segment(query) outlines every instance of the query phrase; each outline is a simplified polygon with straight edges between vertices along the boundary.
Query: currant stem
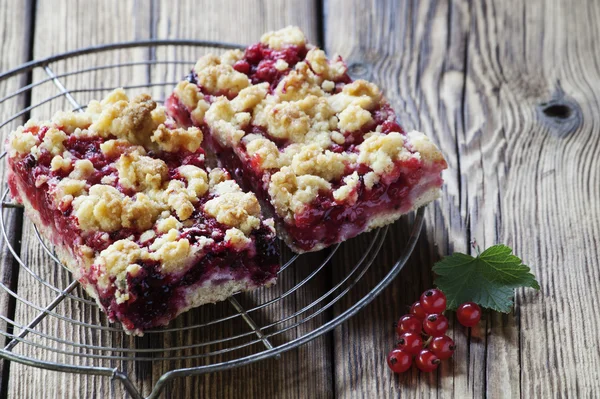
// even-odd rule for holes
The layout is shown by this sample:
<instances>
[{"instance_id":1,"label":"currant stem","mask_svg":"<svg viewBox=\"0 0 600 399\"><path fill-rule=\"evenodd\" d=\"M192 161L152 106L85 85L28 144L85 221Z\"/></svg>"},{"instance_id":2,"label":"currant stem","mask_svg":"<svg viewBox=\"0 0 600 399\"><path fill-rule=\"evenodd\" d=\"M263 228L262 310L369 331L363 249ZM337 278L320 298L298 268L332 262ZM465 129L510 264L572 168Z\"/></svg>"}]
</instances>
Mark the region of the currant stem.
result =
<instances>
[{"instance_id":1,"label":"currant stem","mask_svg":"<svg viewBox=\"0 0 600 399\"><path fill-rule=\"evenodd\" d=\"M481 254L480 246L477 243L475 239L474 238L471 242L471 244L472 248L476 251L477 255L478 256L482 255Z\"/></svg>"},{"instance_id":2,"label":"currant stem","mask_svg":"<svg viewBox=\"0 0 600 399\"><path fill-rule=\"evenodd\" d=\"M433 339L433 337L431 336L423 343L423 347L426 348L428 348L429 345Z\"/></svg>"}]
</instances>

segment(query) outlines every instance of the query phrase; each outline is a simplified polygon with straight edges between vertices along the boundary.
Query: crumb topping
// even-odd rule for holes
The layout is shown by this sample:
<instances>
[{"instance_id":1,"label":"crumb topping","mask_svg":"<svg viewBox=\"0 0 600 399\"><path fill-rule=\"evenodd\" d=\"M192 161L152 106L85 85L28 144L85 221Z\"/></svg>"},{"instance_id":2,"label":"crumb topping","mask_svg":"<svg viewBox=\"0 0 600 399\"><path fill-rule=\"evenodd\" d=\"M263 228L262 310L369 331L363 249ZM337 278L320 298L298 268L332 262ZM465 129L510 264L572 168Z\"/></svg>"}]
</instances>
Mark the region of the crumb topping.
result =
<instances>
[{"instance_id":1,"label":"crumb topping","mask_svg":"<svg viewBox=\"0 0 600 399\"><path fill-rule=\"evenodd\" d=\"M192 127L186 129L180 128L169 129L164 124L160 124L152 135L151 140L152 142L157 144L160 149L167 152L179 152L185 150L185 151L194 152L199 149L203 139L203 134L198 128Z\"/></svg>"},{"instance_id":2,"label":"crumb topping","mask_svg":"<svg viewBox=\"0 0 600 399\"><path fill-rule=\"evenodd\" d=\"M251 117L250 113L246 112L242 112L236 113L230 101L225 97L220 97L213 102L206 113L205 120L207 124L215 133L215 137L222 146L228 146L237 145L245 133L243 129L249 124Z\"/></svg>"},{"instance_id":3,"label":"crumb topping","mask_svg":"<svg viewBox=\"0 0 600 399\"><path fill-rule=\"evenodd\" d=\"M302 46L307 42L303 33L298 27L293 26L289 26L282 29L275 31L268 32L262 35L260 39L261 43L265 44L271 48L279 50L284 47L292 45Z\"/></svg>"},{"instance_id":4,"label":"crumb topping","mask_svg":"<svg viewBox=\"0 0 600 399\"><path fill-rule=\"evenodd\" d=\"M182 81L175 87L175 92L180 100L184 105L192 110L191 115L194 122L199 123L203 121L205 113L209 109L209 104L204 99L197 85L193 84L188 81Z\"/></svg>"},{"instance_id":5,"label":"crumb topping","mask_svg":"<svg viewBox=\"0 0 600 399\"><path fill-rule=\"evenodd\" d=\"M305 206L309 204L316 198L320 191L326 191L331 190L331 183L320 177L312 175L307 175L297 176L290 167L285 166L279 171L272 175L268 190L273 205L278 214L288 221L293 220L294 213L301 211Z\"/></svg>"},{"instance_id":6,"label":"crumb topping","mask_svg":"<svg viewBox=\"0 0 600 399\"><path fill-rule=\"evenodd\" d=\"M333 197L336 201L341 202L346 202L350 204L354 204L357 200L358 197L357 188L359 185L359 177L358 172L354 171L351 175L346 176L343 180L344 184L337 189L333 191Z\"/></svg>"},{"instance_id":7,"label":"crumb topping","mask_svg":"<svg viewBox=\"0 0 600 399\"><path fill-rule=\"evenodd\" d=\"M225 236L225 242L227 242L231 245L238 250L241 250L247 246L251 241L244 233L243 231L234 227L227 230Z\"/></svg>"},{"instance_id":8,"label":"crumb topping","mask_svg":"<svg viewBox=\"0 0 600 399\"><path fill-rule=\"evenodd\" d=\"M206 213L216 218L218 222L222 223L228 226L237 228L246 234L259 226L260 206L254 194L250 193L243 193L238 186L238 190L230 192L226 192L206 202L204 209Z\"/></svg>"},{"instance_id":9,"label":"crumb topping","mask_svg":"<svg viewBox=\"0 0 600 399\"><path fill-rule=\"evenodd\" d=\"M436 162L444 162L444 158L443 156L435 144L431 141L429 137L422 133L417 131L411 131L406 134L409 140L409 145L418 153L420 157L426 164L430 164Z\"/></svg>"},{"instance_id":10,"label":"crumb topping","mask_svg":"<svg viewBox=\"0 0 600 399\"><path fill-rule=\"evenodd\" d=\"M230 95L234 95L250 85L250 81L246 75L235 70L230 64L220 63L215 65L211 65L197 69L197 80L199 85L209 93L213 94L226 93Z\"/></svg>"},{"instance_id":11,"label":"crumb topping","mask_svg":"<svg viewBox=\"0 0 600 399\"><path fill-rule=\"evenodd\" d=\"M359 151L358 162L367 165L377 174L381 176L386 173L390 173L394 167L394 162L400 160L407 160L414 155L404 146L405 140L402 134L395 132L385 134L373 132L369 134L367 138L359 146Z\"/></svg>"},{"instance_id":12,"label":"crumb topping","mask_svg":"<svg viewBox=\"0 0 600 399\"><path fill-rule=\"evenodd\" d=\"M290 27L264 34L260 44L251 46L243 53L239 52L204 56L195 64L194 71L198 78L198 85L185 81L178 84L174 94L195 119L193 113L199 105L204 111L210 102L199 125L205 125L220 146L234 149L236 155L251 163L256 172L263 174L263 181L279 216L286 217L308 205L321 191L337 202L355 203L358 195L358 186L362 184L369 191L381 181L382 176L392 173L396 164L412 157L420 160L427 157L429 163L443 158L435 146L423 135L404 133L394 120L394 114L376 85L364 80L352 80L348 77L346 64L338 55L329 60L323 50L307 45L303 33L296 27ZM241 84L228 83L217 87L216 68L220 68L221 79L228 82L235 77ZM292 62L293 55L304 54Z\"/></svg>"},{"instance_id":13,"label":"crumb topping","mask_svg":"<svg viewBox=\"0 0 600 399\"><path fill-rule=\"evenodd\" d=\"M155 189L159 188L167 177L168 169L164 161L143 155L136 151L131 153L121 155L119 159L116 163L116 167L120 183L123 187L139 191L143 191L147 189Z\"/></svg>"},{"instance_id":14,"label":"crumb topping","mask_svg":"<svg viewBox=\"0 0 600 399\"><path fill-rule=\"evenodd\" d=\"M334 81L343 77L347 71L347 67L340 57L334 57L335 61L331 62L328 60L323 50L317 48L313 48L306 54L306 60L313 71L327 81Z\"/></svg>"}]
</instances>

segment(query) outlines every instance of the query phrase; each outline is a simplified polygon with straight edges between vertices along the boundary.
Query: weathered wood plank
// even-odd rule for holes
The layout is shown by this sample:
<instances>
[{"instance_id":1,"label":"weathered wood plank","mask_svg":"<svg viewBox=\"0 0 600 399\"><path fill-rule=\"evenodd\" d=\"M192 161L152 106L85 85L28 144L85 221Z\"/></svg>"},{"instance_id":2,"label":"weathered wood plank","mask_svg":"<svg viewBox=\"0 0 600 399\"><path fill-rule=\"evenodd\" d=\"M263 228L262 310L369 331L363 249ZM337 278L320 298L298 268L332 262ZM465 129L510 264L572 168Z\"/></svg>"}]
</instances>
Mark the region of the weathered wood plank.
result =
<instances>
[{"instance_id":1,"label":"weathered wood plank","mask_svg":"<svg viewBox=\"0 0 600 399\"><path fill-rule=\"evenodd\" d=\"M0 59L0 71L6 71L13 68L26 61L30 55L30 36L29 31L32 22L28 18L28 12L32 5L30 1L24 2L2 1L0 8L0 26L3 26L3 39L0 43L0 54L5 54ZM6 242L3 237L0 241L0 252L1 282L6 289L15 290L18 276L18 268L15 268L14 260L8 249ZM18 209L7 209L3 213L8 240L17 250L20 244L21 235L22 211ZM13 117L28 102L25 93L3 101L0 107L0 121L4 123ZM20 74L0 82L0 93L4 96L13 93L21 86L27 83L27 74ZM14 298L4 289L0 289L0 315L12 319L14 312ZM0 397L6 397L10 365L8 361L0 360ZM24 118L20 117L2 127L0 131L0 139L3 143L7 134L19 124L23 122ZM6 182L6 160L1 160L0 165L0 176ZM9 332L13 326L4 321L0 321L0 330ZM2 336L1 341L4 347L6 337ZM2 194L6 188L6 185L2 185Z\"/></svg>"},{"instance_id":2,"label":"weathered wood plank","mask_svg":"<svg viewBox=\"0 0 600 399\"><path fill-rule=\"evenodd\" d=\"M394 397L406 395L433 396L515 397L590 396L599 389L597 377L598 358L586 349L598 345L597 322L584 316L591 303L581 299L581 292L595 292L598 287L598 252L599 211L598 147L598 99L593 90L600 82L596 47L598 3L591 1L572 4L566 1L488 2L362 2L327 1L326 41L328 52L338 51L352 62L365 62L400 112L401 122L409 128L419 128L433 137L447 157L450 167L442 200L427 209L427 224L419 248L398 280L359 317L343 326L335 336L336 393L341 397ZM481 328L468 337L459 325L452 330L459 347L452 363L444 364L436 375L412 373L396 378L387 371L383 358L392 345L393 334L389 326L431 282L430 267L437 257L455 251L468 251L468 241L475 238L482 247L505 241L532 267L542 286L542 293L527 290L518 292L515 312L508 315L487 315ZM390 262L394 256L385 252L380 262Z\"/></svg>"},{"instance_id":3,"label":"weathered wood plank","mask_svg":"<svg viewBox=\"0 0 600 399\"><path fill-rule=\"evenodd\" d=\"M66 0L58 2L37 2L35 13L34 48L33 57L37 59L86 46L138 39L150 38L150 2L124 1L100 1L82 2ZM13 363L10 372L8 395L14 397L127 397L120 382L104 377L76 375L48 371ZM53 263L50 257L46 254L35 236L32 223L25 219L21 257L31 269L35 277L21 268L17 293L25 299L44 308L59 294L38 280L42 279L51 286L65 289L72 280L72 276L65 270ZM26 339L35 344L52 346L55 350L89 354L93 351L43 338L39 333L80 344L112 346L116 344L114 334L96 331L48 316ZM109 69L91 73L82 73L60 79L66 88L72 90L114 86L120 82L143 83L148 79L142 67L121 70ZM78 57L50 65L55 74L126 61L126 54L114 52ZM81 356L72 356L37 348L29 344L20 343L15 347L14 352L42 360L73 364L117 367L117 362L103 363ZM96 307L71 299L67 299L56 308L56 312L66 317L96 325L105 318ZM47 119L57 110L74 108L62 95L55 99L32 110L31 116L38 119ZM32 92L31 103L35 105L52 96L60 95L60 90L49 81L36 87ZM23 325L29 323L40 311L19 301L16 306L15 320ZM88 92L75 92L74 97L81 104L106 93ZM46 72L39 68L34 71L33 81L38 82L47 78ZM79 288L73 295L87 299Z\"/></svg>"},{"instance_id":4,"label":"weathered wood plank","mask_svg":"<svg viewBox=\"0 0 600 399\"><path fill-rule=\"evenodd\" d=\"M478 92L486 93L489 114L496 117L489 128L480 121L473 123L473 128L501 138L498 145L482 137L481 144L488 154L496 154L499 159L487 172L495 176L498 168L500 216L503 228L500 232L501 239L507 242L532 265L542 287L541 294L526 289L517 294L518 347L521 364L521 395L525 397L546 397L557 396L594 397L600 389L598 374L600 358L591 348L597 348L600 341L598 319L587 317L588 309L593 309L593 298L584 293L598 291L600 284L599 269L600 191L600 137L598 133L600 101L596 92L600 81L600 57L597 40L600 30L596 21L600 15L600 4L595 1L572 2L555 0L550 2L507 2L489 7L480 4L474 8L473 51L471 81ZM487 350L489 376L501 375L502 365L496 359L501 356L502 341L498 335L493 335ZM482 209L480 218L484 224L492 220L489 210L496 206L490 200ZM499 379L489 379L488 390L494 386L499 390ZM483 97L479 94L469 105L479 103Z\"/></svg>"}]
</instances>

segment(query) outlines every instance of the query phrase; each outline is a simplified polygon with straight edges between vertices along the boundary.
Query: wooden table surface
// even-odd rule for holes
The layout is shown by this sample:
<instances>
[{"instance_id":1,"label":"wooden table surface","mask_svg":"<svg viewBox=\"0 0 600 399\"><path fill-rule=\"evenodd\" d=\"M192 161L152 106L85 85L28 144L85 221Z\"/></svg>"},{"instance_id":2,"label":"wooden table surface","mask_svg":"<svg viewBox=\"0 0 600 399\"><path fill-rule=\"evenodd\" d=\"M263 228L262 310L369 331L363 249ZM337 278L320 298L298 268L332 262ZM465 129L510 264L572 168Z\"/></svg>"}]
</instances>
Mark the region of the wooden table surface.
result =
<instances>
[{"instance_id":1,"label":"wooden table surface","mask_svg":"<svg viewBox=\"0 0 600 399\"><path fill-rule=\"evenodd\" d=\"M212 39L247 44L257 41L262 32L296 24L329 53L340 53L357 72L383 86L405 127L425 131L440 147L448 161L443 198L426 208L426 223L414 254L401 274L368 308L333 331L281 357L233 370L178 380L166 390L163 397L252 398L522 397L527 398L572 397L598 397L600 390L600 324L598 315L600 215L600 4L597 0L418 1L406 0L220 0L118 0L102 1L52 0L0 0L0 72L29 60L91 45L152 38ZM450 333L459 346L453 360L429 375L413 371L397 377L388 371L384 358L394 341L391 325L432 281L431 267L437 259L454 251L469 252L472 239L483 248L499 242L509 244L538 277L542 291L518 290L512 314L486 313L480 327L469 334L453 320ZM120 383L103 377L65 374L4 361L1 374L0 396L18 398L127 397ZM31 225L17 212L6 212L13 242L29 262L41 261L39 245L32 240ZM4 284L26 294L29 284L15 273L4 243L0 254ZM146 396L160 374L153 371L139 376L136 382ZM349 250L335 256L341 269L358 255ZM11 317L15 310L4 294L0 299L0 312ZM0 97L27 82L0 82ZM397 252L387 247L376 262L391 262ZM352 291L344 301L354 302L364 291ZM0 121L16 110L0 109ZM391 237L401 226L395 225Z\"/></svg>"}]
</instances>

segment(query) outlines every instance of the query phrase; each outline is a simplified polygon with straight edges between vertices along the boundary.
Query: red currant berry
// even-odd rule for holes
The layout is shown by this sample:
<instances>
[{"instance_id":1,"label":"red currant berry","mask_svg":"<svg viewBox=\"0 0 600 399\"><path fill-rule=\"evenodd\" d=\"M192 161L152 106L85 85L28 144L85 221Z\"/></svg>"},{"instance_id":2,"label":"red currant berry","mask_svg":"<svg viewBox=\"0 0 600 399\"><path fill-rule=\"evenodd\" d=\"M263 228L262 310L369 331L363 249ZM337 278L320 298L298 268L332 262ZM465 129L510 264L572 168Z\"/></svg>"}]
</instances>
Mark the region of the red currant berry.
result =
<instances>
[{"instance_id":1,"label":"red currant berry","mask_svg":"<svg viewBox=\"0 0 600 399\"><path fill-rule=\"evenodd\" d=\"M443 335L445 336L439 336L434 338L431 342L428 347L439 359L444 360L450 358L453 354L456 347L453 340L449 336Z\"/></svg>"},{"instance_id":2,"label":"red currant berry","mask_svg":"<svg viewBox=\"0 0 600 399\"><path fill-rule=\"evenodd\" d=\"M427 335L434 337L443 336L446 332L449 326L448 319L444 315L438 314L430 314L423 322L423 329Z\"/></svg>"},{"instance_id":3,"label":"red currant berry","mask_svg":"<svg viewBox=\"0 0 600 399\"><path fill-rule=\"evenodd\" d=\"M391 132L395 132L404 133L403 129L395 122L393 121L384 121L382 125L382 133L387 134Z\"/></svg>"},{"instance_id":4,"label":"red currant berry","mask_svg":"<svg viewBox=\"0 0 600 399\"><path fill-rule=\"evenodd\" d=\"M446 297L443 292L438 289L431 289L426 291L422 294L420 298L420 302L424 310L428 314L438 314L443 312L446 308Z\"/></svg>"},{"instance_id":5,"label":"red currant berry","mask_svg":"<svg viewBox=\"0 0 600 399\"><path fill-rule=\"evenodd\" d=\"M411 306L410 313L416 316L418 319L423 320L426 318L427 314L424 310L420 302L417 301Z\"/></svg>"},{"instance_id":6,"label":"red currant berry","mask_svg":"<svg viewBox=\"0 0 600 399\"><path fill-rule=\"evenodd\" d=\"M399 335L409 332L419 334L422 329L422 321L415 316L410 314L402 316L399 320L397 324L396 330Z\"/></svg>"},{"instance_id":7,"label":"red currant berry","mask_svg":"<svg viewBox=\"0 0 600 399\"><path fill-rule=\"evenodd\" d=\"M459 322L464 326L468 327L472 327L476 325L480 321L482 312L480 307L475 303L471 302L467 302L459 306L457 310L457 317Z\"/></svg>"},{"instance_id":8,"label":"red currant berry","mask_svg":"<svg viewBox=\"0 0 600 399\"><path fill-rule=\"evenodd\" d=\"M237 61L233 66L233 68L237 71L241 73L248 74L250 71L250 64L245 60L239 60L241 61Z\"/></svg>"},{"instance_id":9,"label":"red currant berry","mask_svg":"<svg viewBox=\"0 0 600 399\"><path fill-rule=\"evenodd\" d=\"M423 372L431 372L438 368L439 362L440 364L440 359L430 350L424 349L415 357L415 361L417 368Z\"/></svg>"},{"instance_id":10,"label":"red currant berry","mask_svg":"<svg viewBox=\"0 0 600 399\"><path fill-rule=\"evenodd\" d=\"M258 65L255 74L256 78L262 81L272 82L276 79L278 71L275 67L275 61L269 60L262 60Z\"/></svg>"},{"instance_id":11,"label":"red currant berry","mask_svg":"<svg viewBox=\"0 0 600 399\"><path fill-rule=\"evenodd\" d=\"M395 373L402 373L406 371L411 367L412 363L412 355L403 350L399 349L394 349L388 354L387 358L387 362L390 369Z\"/></svg>"},{"instance_id":12,"label":"red currant berry","mask_svg":"<svg viewBox=\"0 0 600 399\"><path fill-rule=\"evenodd\" d=\"M423 341L421 335L417 333L412 333L408 332L410 333L405 333L401 335L397 343L397 348L405 351L412 355L417 355L423 348Z\"/></svg>"},{"instance_id":13,"label":"red currant berry","mask_svg":"<svg viewBox=\"0 0 600 399\"><path fill-rule=\"evenodd\" d=\"M245 57L248 61L249 62L253 64L257 64L261 61L263 57L262 50L261 46L259 44L255 44L246 48L245 53Z\"/></svg>"}]
</instances>

